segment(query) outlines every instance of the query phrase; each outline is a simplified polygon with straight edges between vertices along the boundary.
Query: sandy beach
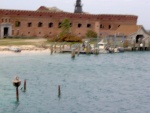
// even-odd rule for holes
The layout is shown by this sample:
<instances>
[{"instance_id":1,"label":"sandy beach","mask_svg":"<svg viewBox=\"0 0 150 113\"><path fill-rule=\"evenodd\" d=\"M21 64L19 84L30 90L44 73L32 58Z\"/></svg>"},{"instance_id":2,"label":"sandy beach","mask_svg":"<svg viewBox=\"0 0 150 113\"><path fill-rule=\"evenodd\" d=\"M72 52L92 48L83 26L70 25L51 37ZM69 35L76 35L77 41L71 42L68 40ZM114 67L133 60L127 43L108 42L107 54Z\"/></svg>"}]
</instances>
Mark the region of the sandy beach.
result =
<instances>
[{"instance_id":1,"label":"sandy beach","mask_svg":"<svg viewBox=\"0 0 150 113\"><path fill-rule=\"evenodd\" d=\"M0 46L0 55L6 55L21 54L37 54L46 53L50 53L50 49L48 48L44 48L38 47L31 45L23 45L21 46ZM10 50L10 48L18 48L22 51L20 52L15 52Z\"/></svg>"}]
</instances>

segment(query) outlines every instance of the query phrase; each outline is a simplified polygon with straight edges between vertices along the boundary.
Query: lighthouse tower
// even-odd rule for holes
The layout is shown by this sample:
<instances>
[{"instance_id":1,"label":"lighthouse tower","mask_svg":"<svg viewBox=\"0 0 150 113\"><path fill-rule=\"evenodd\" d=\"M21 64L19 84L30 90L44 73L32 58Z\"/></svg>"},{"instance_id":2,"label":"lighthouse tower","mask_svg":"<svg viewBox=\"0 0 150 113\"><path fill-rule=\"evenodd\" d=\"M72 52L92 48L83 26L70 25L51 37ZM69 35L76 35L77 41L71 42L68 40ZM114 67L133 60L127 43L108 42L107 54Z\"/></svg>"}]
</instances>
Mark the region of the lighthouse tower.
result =
<instances>
[{"instance_id":1,"label":"lighthouse tower","mask_svg":"<svg viewBox=\"0 0 150 113\"><path fill-rule=\"evenodd\" d=\"M81 0L76 0L75 8L74 13L82 13L82 7Z\"/></svg>"}]
</instances>

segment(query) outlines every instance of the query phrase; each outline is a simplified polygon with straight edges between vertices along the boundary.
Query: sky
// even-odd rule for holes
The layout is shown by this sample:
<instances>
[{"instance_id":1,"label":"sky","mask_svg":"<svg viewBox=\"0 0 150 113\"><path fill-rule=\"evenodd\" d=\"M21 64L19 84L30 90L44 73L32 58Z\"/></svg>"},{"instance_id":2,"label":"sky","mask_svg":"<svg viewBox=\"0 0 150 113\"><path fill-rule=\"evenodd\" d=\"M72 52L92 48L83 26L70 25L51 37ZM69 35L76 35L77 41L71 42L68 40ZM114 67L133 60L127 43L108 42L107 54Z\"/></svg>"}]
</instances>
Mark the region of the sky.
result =
<instances>
[{"instance_id":1,"label":"sky","mask_svg":"<svg viewBox=\"0 0 150 113\"><path fill-rule=\"evenodd\" d=\"M82 0L83 7L83 11L86 12L88 12L92 14L123 14L136 15L138 16L138 20L137 24L139 25L143 25L146 30L150 30L150 0ZM76 0L0 0L0 9L7 9L26 10L35 10L39 8L41 6L52 7L56 7L64 11L69 12L74 12L74 7Z\"/></svg>"}]
</instances>

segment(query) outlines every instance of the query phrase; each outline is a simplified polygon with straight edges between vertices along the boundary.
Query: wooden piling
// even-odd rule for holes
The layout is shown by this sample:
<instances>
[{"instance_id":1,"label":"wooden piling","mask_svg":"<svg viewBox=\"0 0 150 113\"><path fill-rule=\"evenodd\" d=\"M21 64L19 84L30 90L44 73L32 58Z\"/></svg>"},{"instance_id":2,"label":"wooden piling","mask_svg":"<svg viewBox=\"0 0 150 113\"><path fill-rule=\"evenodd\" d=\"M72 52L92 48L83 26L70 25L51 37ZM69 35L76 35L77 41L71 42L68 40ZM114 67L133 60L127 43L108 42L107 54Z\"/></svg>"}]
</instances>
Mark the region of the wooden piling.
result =
<instances>
[{"instance_id":1,"label":"wooden piling","mask_svg":"<svg viewBox=\"0 0 150 113\"><path fill-rule=\"evenodd\" d=\"M65 46L63 43L62 48L64 51L64 46Z\"/></svg>"},{"instance_id":2,"label":"wooden piling","mask_svg":"<svg viewBox=\"0 0 150 113\"><path fill-rule=\"evenodd\" d=\"M61 47L61 43L60 45L60 54L62 50Z\"/></svg>"},{"instance_id":3,"label":"wooden piling","mask_svg":"<svg viewBox=\"0 0 150 113\"><path fill-rule=\"evenodd\" d=\"M58 97L60 97L61 96L61 92L60 85L58 85Z\"/></svg>"},{"instance_id":4,"label":"wooden piling","mask_svg":"<svg viewBox=\"0 0 150 113\"><path fill-rule=\"evenodd\" d=\"M24 81L24 93L26 90L26 78Z\"/></svg>"},{"instance_id":5,"label":"wooden piling","mask_svg":"<svg viewBox=\"0 0 150 113\"><path fill-rule=\"evenodd\" d=\"M71 46L72 46L70 43L70 48L71 50Z\"/></svg>"},{"instance_id":6,"label":"wooden piling","mask_svg":"<svg viewBox=\"0 0 150 113\"><path fill-rule=\"evenodd\" d=\"M16 100L19 101L19 94L18 87L20 86L21 82L21 80L19 80L19 77L17 77L13 80L13 84L16 88Z\"/></svg>"},{"instance_id":7,"label":"wooden piling","mask_svg":"<svg viewBox=\"0 0 150 113\"><path fill-rule=\"evenodd\" d=\"M74 58L75 58L75 49L73 49L71 53L71 57Z\"/></svg>"},{"instance_id":8,"label":"wooden piling","mask_svg":"<svg viewBox=\"0 0 150 113\"><path fill-rule=\"evenodd\" d=\"M16 87L16 100L19 101L19 94L18 87Z\"/></svg>"},{"instance_id":9,"label":"wooden piling","mask_svg":"<svg viewBox=\"0 0 150 113\"><path fill-rule=\"evenodd\" d=\"M53 53L53 45L51 45L50 50L52 56Z\"/></svg>"},{"instance_id":10,"label":"wooden piling","mask_svg":"<svg viewBox=\"0 0 150 113\"><path fill-rule=\"evenodd\" d=\"M54 49L55 51L54 52L56 53L56 44L55 42Z\"/></svg>"},{"instance_id":11,"label":"wooden piling","mask_svg":"<svg viewBox=\"0 0 150 113\"><path fill-rule=\"evenodd\" d=\"M80 52L80 46L79 44L77 51L77 55L79 56Z\"/></svg>"}]
</instances>

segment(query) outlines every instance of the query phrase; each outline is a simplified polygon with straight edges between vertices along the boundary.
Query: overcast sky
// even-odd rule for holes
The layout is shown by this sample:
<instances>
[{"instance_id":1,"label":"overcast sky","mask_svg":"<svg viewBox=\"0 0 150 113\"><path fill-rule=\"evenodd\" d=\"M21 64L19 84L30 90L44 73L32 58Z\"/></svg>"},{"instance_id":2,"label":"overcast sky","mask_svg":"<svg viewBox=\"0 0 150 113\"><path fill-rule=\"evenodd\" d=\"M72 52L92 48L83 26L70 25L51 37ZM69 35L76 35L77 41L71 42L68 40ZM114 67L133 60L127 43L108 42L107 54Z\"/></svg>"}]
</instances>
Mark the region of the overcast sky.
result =
<instances>
[{"instance_id":1,"label":"overcast sky","mask_svg":"<svg viewBox=\"0 0 150 113\"><path fill-rule=\"evenodd\" d=\"M138 25L143 25L145 29L150 30L150 0L82 0L83 7L83 11L95 14L126 14L137 15L138 17ZM35 10L37 9L41 6L52 7L56 7L62 10L69 12L74 12L74 7L76 0L0 0L0 9L14 9L31 10Z\"/></svg>"}]
</instances>

